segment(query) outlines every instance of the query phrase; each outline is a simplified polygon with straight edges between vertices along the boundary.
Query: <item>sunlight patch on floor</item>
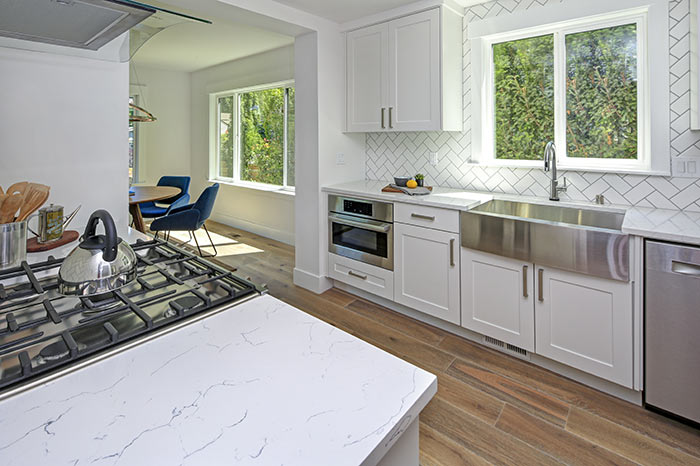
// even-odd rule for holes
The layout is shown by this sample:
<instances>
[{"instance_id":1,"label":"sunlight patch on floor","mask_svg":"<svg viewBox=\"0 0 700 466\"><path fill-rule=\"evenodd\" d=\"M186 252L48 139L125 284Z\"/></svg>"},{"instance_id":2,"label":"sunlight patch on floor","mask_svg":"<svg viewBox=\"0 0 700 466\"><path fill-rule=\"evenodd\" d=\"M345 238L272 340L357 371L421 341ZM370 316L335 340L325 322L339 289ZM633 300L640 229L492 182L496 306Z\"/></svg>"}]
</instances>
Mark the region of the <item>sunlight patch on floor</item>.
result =
<instances>
[{"instance_id":1,"label":"sunlight patch on floor","mask_svg":"<svg viewBox=\"0 0 700 466\"><path fill-rule=\"evenodd\" d=\"M243 243L241 243L233 239L210 231L210 234L218 252L218 257L232 256L239 255L260 253L265 251ZM212 254L213 250L210 245L209 240L203 228L195 232L199 244L205 254ZM176 239L196 248L195 241L189 237L188 232L184 231L173 231L171 234L171 239Z\"/></svg>"}]
</instances>

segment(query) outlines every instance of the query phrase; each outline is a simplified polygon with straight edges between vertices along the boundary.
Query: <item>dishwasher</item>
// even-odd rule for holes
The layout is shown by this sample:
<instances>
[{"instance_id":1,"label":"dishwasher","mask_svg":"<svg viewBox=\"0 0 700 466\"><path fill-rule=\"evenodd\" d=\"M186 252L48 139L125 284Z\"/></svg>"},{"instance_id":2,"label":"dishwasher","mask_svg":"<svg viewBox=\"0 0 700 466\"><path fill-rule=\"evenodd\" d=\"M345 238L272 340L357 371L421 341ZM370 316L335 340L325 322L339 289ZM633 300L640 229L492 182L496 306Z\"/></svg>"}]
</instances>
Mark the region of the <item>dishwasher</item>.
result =
<instances>
[{"instance_id":1,"label":"dishwasher","mask_svg":"<svg viewBox=\"0 0 700 466\"><path fill-rule=\"evenodd\" d=\"M644 395L645 405L695 422L700 424L700 247L694 247L654 241L646 241L645 279L645 380Z\"/></svg>"}]
</instances>

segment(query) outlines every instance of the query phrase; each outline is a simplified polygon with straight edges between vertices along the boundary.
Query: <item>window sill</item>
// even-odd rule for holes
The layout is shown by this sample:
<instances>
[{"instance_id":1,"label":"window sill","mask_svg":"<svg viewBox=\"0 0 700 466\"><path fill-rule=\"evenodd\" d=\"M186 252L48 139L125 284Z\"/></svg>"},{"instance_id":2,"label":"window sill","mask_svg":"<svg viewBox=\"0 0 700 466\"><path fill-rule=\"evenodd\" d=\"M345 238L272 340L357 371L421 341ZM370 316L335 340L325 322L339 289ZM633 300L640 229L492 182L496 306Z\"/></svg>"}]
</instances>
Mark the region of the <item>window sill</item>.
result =
<instances>
[{"instance_id":1,"label":"window sill","mask_svg":"<svg viewBox=\"0 0 700 466\"><path fill-rule=\"evenodd\" d=\"M556 169L569 172L590 172L616 174L624 174L650 176L671 176L670 170L636 169L632 168L612 167L588 167L574 166L558 163ZM544 169L544 161L538 161L534 162L530 161L516 162L498 162L471 162L470 165L483 167L498 168L508 168L513 169L517 168L524 169Z\"/></svg>"},{"instance_id":2,"label":"window sill","mask_svg":"<svg viewBox=\"0 0 700 466\"><path fill-rule=\"evenodd\" d=\"M216 179L209 179L209 183L218 183L222 185L231 186L238 188L248 189L261 192L269 193L273 195L277 195L295 197L295 189L285 188L280 186L261 184L263 183L252 183L248 182Z\"/></svg>"}]
</instances>

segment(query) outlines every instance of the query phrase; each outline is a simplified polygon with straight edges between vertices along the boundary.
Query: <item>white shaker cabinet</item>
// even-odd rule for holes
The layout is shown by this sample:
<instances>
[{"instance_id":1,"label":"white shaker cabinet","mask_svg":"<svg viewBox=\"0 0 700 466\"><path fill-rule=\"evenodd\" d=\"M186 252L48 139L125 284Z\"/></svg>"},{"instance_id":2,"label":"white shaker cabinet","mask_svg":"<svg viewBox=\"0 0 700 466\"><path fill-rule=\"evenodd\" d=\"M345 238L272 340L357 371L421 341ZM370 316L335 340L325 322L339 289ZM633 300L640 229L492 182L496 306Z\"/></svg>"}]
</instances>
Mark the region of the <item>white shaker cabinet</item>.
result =
<instances>
[{"instance_id":1,"label":"white shaker cabinet","mask_svg":"<svg viewBox=\"0 0 700 466\"><path fill-rule=\"evenodd\" d=\"M477 332L530 351L535 350L534 291L533 264L462 248L461 257L462 326Z\"/></svg>"},{"instance_id":2,"label":"white shaker cabinet","mask_svg":"<svg viewBox=\"0 0 700 466\"><path fill-rule=\"evenodd\" d=\"M348 32L346 36L346 130L350 132L415 131L462 131L462 17L449 8L438 7L387 22Z\"/></svg>"},{"instance_id":3,"label":"white shaker cabinet","mask_svg":"<svg viewBox=\"0 0 700 466\"><path fill-rule=\"evenodd\" d=\"M375 131L379 128L386 127L389 88L388 87L389 62L388 53L388 29L386 24L380 24L347 33L346 46L347 74L346 79L347 91L347 127L353 131Z\"/></svg>"},{"instance_id":4,"label":"white shaker cabinet","mask_svg":"<svg viewBox=\"0 0 700 466\"><path fill-rule=\"evenodd\" d=\"M394 279L394 301L446 321L459 325L460 321L459 258L459 235L455 233L400 223L394 223L394 258L395 262Z\"/></svg>"},{"instance_id":5,"label":"white shaker cabinet","mask_svg":"<svg viewBox=\"0 0 700 466\"><path fill-rule=\"evenodd\" d=\"M536 353L549 358L628 387L633 386L633 332L632 287L630 283L606 279L538 266L536 274L537 285L535 305L536 337Z\"/></svg>"}]
</instances>

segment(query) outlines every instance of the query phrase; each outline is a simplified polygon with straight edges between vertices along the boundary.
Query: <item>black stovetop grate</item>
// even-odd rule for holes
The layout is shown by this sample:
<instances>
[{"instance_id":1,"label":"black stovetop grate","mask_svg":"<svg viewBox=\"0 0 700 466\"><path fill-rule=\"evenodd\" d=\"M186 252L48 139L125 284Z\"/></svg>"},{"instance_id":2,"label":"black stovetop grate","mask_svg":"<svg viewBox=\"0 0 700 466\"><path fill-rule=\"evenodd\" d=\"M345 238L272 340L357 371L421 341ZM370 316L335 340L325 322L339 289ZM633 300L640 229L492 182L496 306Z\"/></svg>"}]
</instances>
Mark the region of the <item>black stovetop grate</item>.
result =
<instances>
[{"instance_id":1,"label":"black stovetop grate","mask_svg":"<svg viewBox=\"0 0 700 466\"><path fill-rule=\"evenodd\" d=\"M236 301L260 291L255 285L190 253L162 240L139 241L132 245L138 259L136 280L117 291L94 297L76 297L59 295L56 275L63 260L50 257L46 261L29 265L25 261L21 266L0 272L0 390L4 390L48 373L68 366L77 361L112 348L205 311Z\"/></svg>"}]
</instances>

